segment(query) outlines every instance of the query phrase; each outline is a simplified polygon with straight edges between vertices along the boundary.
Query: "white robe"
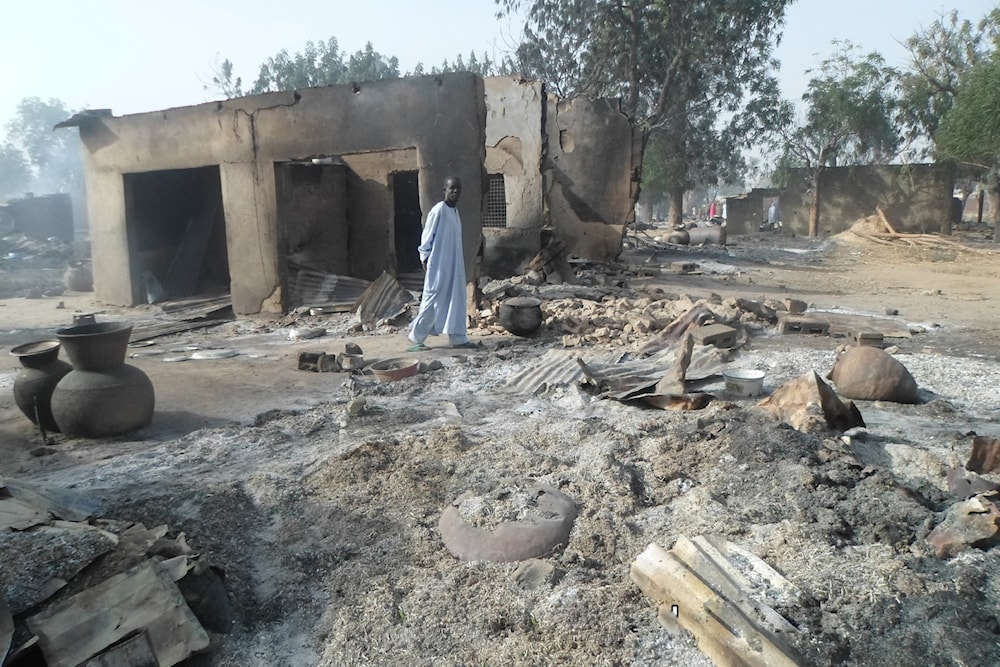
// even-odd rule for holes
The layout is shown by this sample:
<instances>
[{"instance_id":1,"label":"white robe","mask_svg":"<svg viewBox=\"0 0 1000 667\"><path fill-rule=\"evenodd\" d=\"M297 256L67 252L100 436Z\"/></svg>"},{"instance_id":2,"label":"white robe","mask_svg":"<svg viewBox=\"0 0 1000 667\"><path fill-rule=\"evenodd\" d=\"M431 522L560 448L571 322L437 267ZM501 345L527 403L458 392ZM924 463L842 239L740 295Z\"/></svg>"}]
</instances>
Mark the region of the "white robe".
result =
<instances>
[{"instance_id":1,"label":"white robe","mask_svg":"<svg viewBox=\"0 0 1000 667\"><path fill-rule=\"evenodd\" d=\"M411 326L410 339L421 344L428 335L447 334L462 343L465 339L467 328L466 293L466 279L462 240L462 227L458 209L449 206L442 201L433 207L427 217L418 249L421 260L427 262L427 266L419 311Z\"/></svg>"}]
</instances>

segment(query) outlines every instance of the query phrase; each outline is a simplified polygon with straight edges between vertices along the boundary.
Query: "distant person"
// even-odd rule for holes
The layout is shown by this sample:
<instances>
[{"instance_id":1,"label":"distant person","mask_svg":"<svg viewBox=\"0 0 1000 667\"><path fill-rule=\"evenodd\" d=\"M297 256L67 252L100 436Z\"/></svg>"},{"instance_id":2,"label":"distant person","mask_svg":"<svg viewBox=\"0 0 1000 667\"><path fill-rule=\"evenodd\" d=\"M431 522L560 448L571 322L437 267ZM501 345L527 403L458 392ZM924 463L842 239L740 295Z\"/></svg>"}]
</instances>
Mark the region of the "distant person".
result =
<instances>
[{"instance_id":1,"label":"distant person","mask_svg":"<svg viewBox=\"0 0 1000 667\"><path fill-rule=\"evenodd\" d=\"M709 219L715 218L717 214L717 204L714 199L710 204L708 213Z\"/></svg>"},{"instance_id":2,"label":"distant person","mask_svg":"<svg viewBox=\"0 0 1000 667\"><path fill-rule=\"evenodd\" d=\"M462 237L462 224L457 206L462 187L460 178L449 175L444 184L444 200L436 204L428 214L422 233L418 251L425 274L422 296L418 313L410 326L408 338L412 344L407 351L418 351L428 349L424 343L429 335L447 334L452 348L477 348L467 337L466 279Z\"/></svg>"},{"instance_id":3,"label":"distant person","mask_svg":"<svg viewBox=\"0 0 1000 667\"><path fill-rule=\"evenodd\" d=\"M769 207L767 217L768 228L772 230L777 229L780 225L780 212L777 200L774 200Z\"/></svg>"}]
</instances>

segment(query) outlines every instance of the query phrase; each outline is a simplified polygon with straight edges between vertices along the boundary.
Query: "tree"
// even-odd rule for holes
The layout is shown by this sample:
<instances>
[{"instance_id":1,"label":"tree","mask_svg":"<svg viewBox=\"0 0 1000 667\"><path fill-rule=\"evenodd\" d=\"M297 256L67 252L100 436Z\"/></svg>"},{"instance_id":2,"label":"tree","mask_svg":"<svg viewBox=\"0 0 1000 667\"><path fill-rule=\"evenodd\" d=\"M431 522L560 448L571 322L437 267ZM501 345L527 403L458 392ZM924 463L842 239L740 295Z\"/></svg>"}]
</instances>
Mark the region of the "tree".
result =
<instances>
[{"instance_id":1,"label":"tree","mask_svg":"<svg viewBox=\"0 0 1000 667\"><path fill-rule=\"evenodd\" d=\"M994 52L992 57L973 66L962 79L951 108L943 117L935 136L936 147L941 156L979 167L986 172L986 185L991 192L997 192L1000 181L1000 92L1000 54ZM994 242L1000 241L1000 225L995 222L993 238Z\"/></svg>"},{"instance_id":2,"label":"tree","mask_svg":"<svg viewBox=\"0 0 1000 667\"><path fill-rule=\"evenodd\" d=\"M400 78L398 60L395 56L387 58L374 50L371 42L367 42L364 50L360 50L350 57L344 77L345 81L358 82Z\"/></svg>"},{"instance_id":3,"label":"tree","mask_svg":"<svg viewBox=\"0 0 1000 667\"><path fill-rule=\"evenodd\" d=\"M30 166L21 150L8 141L0 147L0 197L11 195L25 191L32 178Z\"/></svg>"},{"instance_id":4,"label":"tree","mask_svg":"<svg viewBox=\"0 0 1000 667\"><path fill-rule=\"evenodd\" d=\"M754 92L753 85L765 79L773 65L771 55L789 0L747 0L735 6L726 0L663 0L653 3L636 0L497 0L502 14L526 9L525 37L516 52L516 65L523 75L547 81L560 96L621 97L624 111L636 129L635 161L640 164L651 132L656 129L672 152L673 166L667 172L672 193L671 220L677 222L682 212L681 195L699 175L688 173L699 166L711 168L718 163L703 150L729 143L731 149L742 142L735 132L752 126L762 129L774 120L753 114L779 108L777 104L747 105L753 96L769 89Z\"/></svg>"},{"instance_id":5,"label":"tree","mask_svg":"<svg viewBox=\"0 0 1000 667\"><path fill-rule=\"evenodd\" d=\"M909 63L899 74L900 98L899 102L900 118L905 127L905 141L916 146L911 152L914 159L926 156L942 118L952 106L962 77L973 66L987 58L991 49L990 40L995 37L1000 15L996 10L974 26L969 20L959 20L957 9L942 15L927 28L922 28L903 42L909 54Z\"/></svg>"},{"instance_id":6,"label":"tree","mask_svg":"<svg viewBox=\"0 0 1000 667\"><path fill-rule=\"evenodd\" d=\"M31 182L25 186L52 192L74 192L82 186L82 169L79 145L73 133L54 130L55 125L71 116L72 112L58 99L43 100L37 97L28 97L20 101L13 117L6 125L8 141L2 149L5 170L24 168ZM20 182L15 174L13 183Z\"/></svg>"},{"instance_id":7,"label":"tree","mask_svg":"<svg viewBox=\"0 0 1000 667\"><path fill-rule=\"evenodd\" d=\"M857 47L847 42L839 42L842 51L822 61L818 72L809 82L802 100L806 106L804 122L785 131L784 153L779 164L784 168L805 168L810 174L812 198L808 235L813 238L818 234L820 215L820 186L822 174L827 167L848 164L885 164L895 157L901 140L896 119L898 95L894 82L898 80L897 74L877 52L861 55Z\"/></svg>"},{"instance_id":8,"label":"tree","mask_svg":"<svg viewBox=\"0 0 1000 667\"><path fill-rule=\"evenodd\" d=\"M375 50L369 41L363 49L349 56L340 50L337 39L331 36L327 41L307 42L303 51L290 54L284 48L260 66L254 85L245 94L256 94L346 83L399 78L398 58L384 56ZM245 95L241 78L235 76L233 63L226 58L216 69L209 85L204 86L229 98Z\"/></svg>"}]
</instances>

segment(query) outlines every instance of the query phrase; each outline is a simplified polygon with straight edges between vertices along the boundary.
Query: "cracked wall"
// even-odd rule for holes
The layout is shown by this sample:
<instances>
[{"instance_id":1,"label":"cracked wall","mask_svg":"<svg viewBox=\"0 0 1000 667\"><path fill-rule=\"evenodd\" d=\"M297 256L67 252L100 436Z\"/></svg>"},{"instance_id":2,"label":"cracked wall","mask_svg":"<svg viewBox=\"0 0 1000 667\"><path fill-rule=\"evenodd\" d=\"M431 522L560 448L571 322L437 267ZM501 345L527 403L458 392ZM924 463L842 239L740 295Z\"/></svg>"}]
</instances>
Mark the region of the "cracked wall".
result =
<instances>
[{"instance_id":1,"label":"cracked wall","mask_svg":"<svg viewBox=\"0 0 1000 667\"><path fill-rule=\"evenodd\" d=\"M460 205L468 276L474 281L483 203L486 111L482 78L468 72L281 92L126 116L91 116L79 124L84 156L96 296L105 302L122 305L134 305L137 279L131 267L122 174L219 165L225 219L233 310L242 315L283 308L274 301L282 292L282 251L278 226L274 164L323 155L372 155L348 161L349 166L366 169L380 151L412 151L419 174L421 211L427 212L439 199L444 178L453 173L461 177L465 188ZM356 175L368 194L351 210L352 240L351 254L360 247L370 260L362 263L365 274L392 268L391 224L387 224L377 194L389 170L375 165L367 172Z\"/></svg>"}]
</instances>

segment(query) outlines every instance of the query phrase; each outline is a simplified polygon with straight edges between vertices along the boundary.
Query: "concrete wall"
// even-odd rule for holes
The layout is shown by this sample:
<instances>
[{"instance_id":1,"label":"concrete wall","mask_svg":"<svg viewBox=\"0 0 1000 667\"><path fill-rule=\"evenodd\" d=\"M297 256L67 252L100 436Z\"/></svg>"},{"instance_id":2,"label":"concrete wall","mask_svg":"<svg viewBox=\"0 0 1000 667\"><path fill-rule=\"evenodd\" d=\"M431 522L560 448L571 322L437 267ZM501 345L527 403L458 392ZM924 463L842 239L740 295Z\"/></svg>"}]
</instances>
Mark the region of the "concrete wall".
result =
<instances>
[{"instance_id":1,"label":"concrete wall","mask_svg":"<svg viewBox=\"0 0 1000 667\"><path fill-rule=\"evenodd\" d=\"M726 198L726 216L727 234L736 235L757 232L762 221L766 219L767 210L773 200L778 197L780 191L775 189L760 189L756 188L747 193Z\"/></svg>"},{"instance_id":2,"label":"concrete wall","mask_svg":"<svg viewBox=\"0 0 1000 667\"><path fill-rule=\"evenodd\" d=\"M485 240L483 270L488 275L501 276L513 274L540 250L540 231L543 225L543 182L541 168L545 147L543 139L543 124L545 116L545 92L542 82L525 82L505 77L490 77L485 80L487 118L486 127L486 171L490 174L504 174L507 212L507 228L483 228Z\"/></svg>"},{"instance_id":3,"label":"concrete wall","mask_svg":"<svg viewBox=\"0 0 1000 667\"><path fill-rule=\"evenodd\" d=\"M581 98L563 101L549 95L545 125L547 140L547 159L543 169L549 218L567 244L569 253L599 261L613 260L620 254L624 227L635 216L631 200L632 178L632 129L626 117L619 111L615 100L593 100Z\"/></svg>"},{"instance_id":4,"label":"concrete wall","mask_svg":"<svg viewBox=\"0 0 1000 667\"><path fill-rule=\"evenodd\" d=\"M460 205L469 281L474 279L475 256L481 236L485 149L485 111L483 79L471 73L452 74L281 92L122 117L85 115L78 120L84 153L96 296L109 303L132 305L134 276L130 262L122 177L125 173L219 165L225 214L233 308L241 314L282 311L281 251L277 224L274 164L316 156L341 155L414 148L420 175L420 208L426 212L441 197L441 183L452 172L462 178L465 187ZM390 246L371 245L364 250L380 258L374 262L391 268ZM363 230L369 225L366 211L351 211L352 224Z\"/></svg>"},{"instance_id":5,"label":"concrete wall","mask_svg":"<svg viewBox=\"0 0 1000 667\"><path fill-rule=\"evenodd\" d=\"M850 228L857 219L876 214L876 204L882 205L901 232L939 232L949 219L954 180L953 167L941 164L829 167L822 173L820 183L820 236L839 233ZM808 233L811 198L811 185L808 174L798 171L779 198L784 230L803 235Z\"/></svg>"},{"instance_id":6,"label":"concrete wall","mask_svg":"<svg viewBox=\"0 0 1000 667\"><path fill-rule=\"evenodd\" d=\"M485 242L484 273L503 276L520 270L539 250L542 227L551 226L556 230L556 236L567 243L566 253L597 261L613 260L620 254L624 226L633 219L632 195L633 133L627 118L619 111L616 100L561 99L545 92L544 84L503 77L486 78L487 129L486 172L504 174L507 200L507 229L484 229Z\"/></svg>"}]
</instances>

